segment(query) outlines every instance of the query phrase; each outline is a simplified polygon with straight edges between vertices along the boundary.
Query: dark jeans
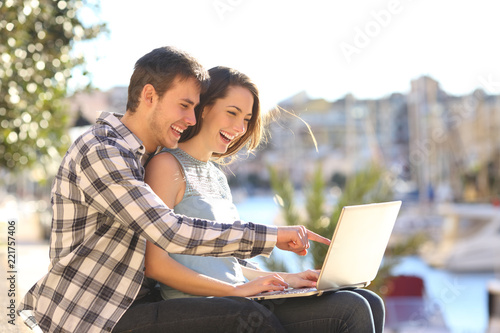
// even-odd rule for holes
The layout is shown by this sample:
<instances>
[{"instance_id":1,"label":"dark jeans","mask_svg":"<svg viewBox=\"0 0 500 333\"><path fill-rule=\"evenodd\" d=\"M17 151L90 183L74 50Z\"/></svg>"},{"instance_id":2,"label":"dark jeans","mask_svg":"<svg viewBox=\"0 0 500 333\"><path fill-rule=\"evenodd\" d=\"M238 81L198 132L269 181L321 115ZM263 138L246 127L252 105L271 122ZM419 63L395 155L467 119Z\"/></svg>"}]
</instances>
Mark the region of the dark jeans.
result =
<instances>
[{"instance_id":1,"label":"dark jeans","mask_svg":"<svg viewBox=\"0 0 500 333\"><path fill-rule=\"evenodd\" d=\"M189 298L183 298L151 302L151 299L135 302L127 311L115 327L113 332L229 332L233 333L246 332L368 332L383 333L385 312L383 302L377 295L367 290L360 289L352 291L340 291L317 296L271 300L256 302L241 297Z\"/></svg>"},{"instance_id":2,"label":"dark jeans","mask_svg":"<svg viewBox=\"0 0 500 333\"><path fill-rule=\"evenodd\" d=\"M385 314L385 308L382 299L374 293L368 290L361 289L340 291L328 293L321 296L315 296L261 301L261 304L265 306L277 317L287 332L354 332L369 333L371 332L382 333L384 328Z\"/></svg>"}]
</instances>

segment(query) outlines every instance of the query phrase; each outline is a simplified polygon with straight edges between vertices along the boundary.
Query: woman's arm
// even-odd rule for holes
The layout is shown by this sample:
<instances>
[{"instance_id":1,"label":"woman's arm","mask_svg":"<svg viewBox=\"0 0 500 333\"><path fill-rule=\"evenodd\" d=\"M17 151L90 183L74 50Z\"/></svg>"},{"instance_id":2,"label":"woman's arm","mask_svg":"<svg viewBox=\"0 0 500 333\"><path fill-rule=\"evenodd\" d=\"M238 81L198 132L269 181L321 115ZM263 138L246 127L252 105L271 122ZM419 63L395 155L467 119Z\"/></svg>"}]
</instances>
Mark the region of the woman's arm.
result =
<instances>
[{"instance_id":1,"label":"woman's arm","mask_svg":"<svg viewBox=\"0 0 500 333\"><path fill-rule=\"evenodd\" d=\"M162 200L167 206L172 208L181 201L185 191L185 182L183 173L180 165L175 157L169 153L164 152L153 157L147 165L144 180L151 188Z\"/></svg>"},{"instance_id":2,"label":"woman's arm","mask_svg":"<svg viewBox=\"0 0 500 333\"><path fill-rule=\"evenodd\" d=\"M286 285L282 278L276 275L269 275L242 285L236 286L193 271L171 258L167 252L151 243L147 242L145 265L146 269L145 275L155 280L186 293L203 296L250 296L268 290L282 290ZM152 189L164 202L168 207L173 207L181 201L185 191L185 182L181 168L175 157L168 153L163 153L154 157L147 166L145 180Z\"/></svg>"},{"instance_id":3,"label":"woman's arm","mask_svg":"<svg viewBox=\"0 0 500 333\"><path fill-rule=\"evenodd\" d=\"M151 243L148 243L146 253L146 276L183 292L194 295L205 296L240 296L242 297L254 295L264 291L275 290L282 290L288 286L278 274L270 274L241 285L234 285L194 271L181 264L170 257L165 251Z\"/></svg>"}]
</instances>

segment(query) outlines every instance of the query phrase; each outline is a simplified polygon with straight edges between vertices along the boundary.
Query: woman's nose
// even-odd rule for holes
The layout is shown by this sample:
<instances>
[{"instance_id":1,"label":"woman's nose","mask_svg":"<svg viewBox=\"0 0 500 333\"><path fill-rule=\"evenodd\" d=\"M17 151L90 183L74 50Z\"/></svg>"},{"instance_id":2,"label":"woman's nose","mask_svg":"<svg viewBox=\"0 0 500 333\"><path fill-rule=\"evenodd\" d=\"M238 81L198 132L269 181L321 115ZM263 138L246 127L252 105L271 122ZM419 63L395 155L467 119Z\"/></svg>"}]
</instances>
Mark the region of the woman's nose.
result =
<instances>
[{"instance_id":1,"label":"woman's nose","mask_svg":"<svg viewBox=\"0 0 500 333\"><path fill-rule=\"evenodd\" d=\"M244 133L245 133L247 124L245 120L241 121L239 121L235 123L234 130L240 135Z\"/></svg>"}]
</instances>

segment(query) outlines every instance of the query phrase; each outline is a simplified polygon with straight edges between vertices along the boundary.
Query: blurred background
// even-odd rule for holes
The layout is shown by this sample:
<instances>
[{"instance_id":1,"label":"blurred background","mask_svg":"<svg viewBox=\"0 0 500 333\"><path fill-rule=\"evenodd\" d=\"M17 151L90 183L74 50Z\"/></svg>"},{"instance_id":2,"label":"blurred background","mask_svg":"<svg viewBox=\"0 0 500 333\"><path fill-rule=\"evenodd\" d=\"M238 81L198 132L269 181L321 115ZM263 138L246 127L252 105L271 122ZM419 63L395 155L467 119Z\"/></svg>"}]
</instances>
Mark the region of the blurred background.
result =
<instances>
[{"instance_id":1,"label":"blurred background","mask_svg":"<svg viewBox=\"0 0 500 333\"><path fill-rule=\"evenodd\" d=\"M155 48L171 44L192 53L207 68L219 65L233 67L253 78L260 90L263 109L276 116L268 127L268 142L248 156L244 151L236 162L222 169L227 173L242 219L265 224L302 224L331 238L341 206L379 201L400 200L404 201L379 275L370 287L385 298L387 309L387 332L499 332L500 221L500 50L495 33L500 31L499 3L483 0L471 2L390 0L341 3L323 0L309 1L259 1L229 0L169 1L144 0L134 4L121 1L0 0L0 257L6 266L8 220L16 220L18 299L46 272L51 219L50 186L65 151L76 137L94 123L99 111L125 112L128 81L138 58ZM321 266L326 248L316 246L305 259L275 250L270 261L256 260L268 268L291 271ZM3 304L8 301L4 292L0 294Z\"/></svg>"}]
</instances>

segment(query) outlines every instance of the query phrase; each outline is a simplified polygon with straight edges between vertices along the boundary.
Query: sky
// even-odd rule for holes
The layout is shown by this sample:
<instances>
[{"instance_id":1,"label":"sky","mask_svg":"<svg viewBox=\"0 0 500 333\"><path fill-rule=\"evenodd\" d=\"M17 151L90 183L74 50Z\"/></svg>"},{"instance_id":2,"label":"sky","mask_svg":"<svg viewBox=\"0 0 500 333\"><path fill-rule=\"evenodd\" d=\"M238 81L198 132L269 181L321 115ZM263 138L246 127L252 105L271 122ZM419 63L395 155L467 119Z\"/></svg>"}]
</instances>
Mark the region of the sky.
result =
<instances>
[{"instance_id":1,"label":"sky","mask_svg":"<svg viewBox=\"0 0 500 333\"><path fill-rule=\"evenodd\" d=\"M423 75L430 76L439 82L443 90L454 95L468 94L480 87L491 93L500 93L500 45L499 41L500 23L500 2L489 0L462 1L458 0L374 0L344 1L322 0L297 1L291 0L221 0L165 1L143 0L139 2L101 1L100 19L107 22L110 33L96 41L82 45L79 50L87 56L94 86L105 91L115 86L127 86L136 60L153 49L161 46L172 45L191 53L207 68L219 65L232 67L248 75L259 86L263 107L270 107L302 91L306 91L311 98L322 98L332 101L351 93L357 98L380 98L395 92L407 93L410 89L411 81Z\"/></svg>"}]
</instances>

